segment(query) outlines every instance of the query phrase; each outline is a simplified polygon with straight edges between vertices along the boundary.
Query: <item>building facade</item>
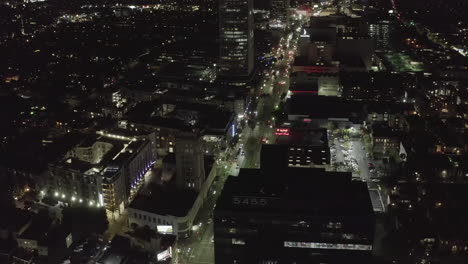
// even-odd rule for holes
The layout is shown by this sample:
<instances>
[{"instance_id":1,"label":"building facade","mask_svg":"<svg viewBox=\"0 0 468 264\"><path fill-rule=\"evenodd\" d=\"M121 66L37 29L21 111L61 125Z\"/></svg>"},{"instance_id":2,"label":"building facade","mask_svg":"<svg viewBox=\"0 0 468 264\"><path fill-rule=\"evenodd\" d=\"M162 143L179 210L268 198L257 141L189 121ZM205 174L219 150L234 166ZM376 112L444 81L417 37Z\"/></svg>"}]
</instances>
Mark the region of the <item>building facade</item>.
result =
<instances>
[{"instance_id":1,"label":"building facade","mask_svg":"<svg viewBox=\"0 0 468 264\"><path fill-rule=\"evenodd\" d=\"M343 263L369 263L372 255L374 228L373 211L366 184L361 182L352 182L350 173L344 173L328 175L319 169L289 168L281 171L275 170L262 171L255 169L242 169L239 177L231 177L227 180L214 212L214 229L215 263L257 263L261 264L272 263L278 264L287 263L324 263L328 264Z\"/></svg>"},{"instance_id":2,"label":"building facade","mask_svg":"<svg viewBox=\"0 0 468 264\"><path fill-rule=\"evenodd\" d=\"M283 30L287 28L289 24L289 13L290 1L288 0L271 0L270 5L270 25L269 23L270 29L279 29Z\"/></svg>"},{"instance_id":3,"label":"building facade","mask_svg":"<svg viewBox=\"0 0 468 264\"><path fill-rule=\"evenodd\" d=\"M197 194L193 191L187 190L178 191L174 190L161 190L152 192L149 196L145 195L137 195L128 208L128 223L130 227L135 226L141 227L146 226L162 234L171 234L181 238L185 238L189 237L192 231L192 227L195 217L203 203L202 196Z\"/></svg>"},{"instance_id":4,"label":"building facade","mask_svg":"<svg viewBox=\"0 0 468 264\"><path fill-rule=\"evenodd\" d=\"M151 168L155 161L153 154L151 143L148 139L129 139L123 136L114 136L110 138L103 135L94 137L91 136L73 148L60 160L49 164L49 174L47 178L47 189L54 198L64 203L80 205L88 205L92 207L105 207L109 214L120 214L128 204L144 181L144 176Z\"/></svg>"},{"instance_id":5,"label":"building facade","mask_svg":"<svg viewBox=\"0 0 468 264\"><path fill-rule=\"evenodd\" d=\"M380 21L378 22L369 24L368 29L370 37L375 41L376 52L377 51L386 51L390 49L390 40L391 28L392 26L390 21Z\"/></svg>"},{"instance_id":6,"label":"building facade","mask_svg":"<svg viewBox=\"0 0 468 264\"><path fill-rule=\"evenodd\" d=\"M220 45L219 74L224 77L244 77L248 76L252 73L254 66L254 50L253 45L254 41L253 36L254 25L253 14L253 0L221 0L219 5L220 37Z\"/></svg>"},{"instance_id":7,"label":"building facade","mask_svg":"<svg viewBox=\"0 0 468 264\"><path fill-rule=\"evenodd\" d=\"M177 147L176 156L176 184L179 189L192 189L196 191L199 191L205 181L204 154L203 143L202 138L197 134L189 132L179 132L176 137L176 143Z\"/></svg>"}]
</instances>

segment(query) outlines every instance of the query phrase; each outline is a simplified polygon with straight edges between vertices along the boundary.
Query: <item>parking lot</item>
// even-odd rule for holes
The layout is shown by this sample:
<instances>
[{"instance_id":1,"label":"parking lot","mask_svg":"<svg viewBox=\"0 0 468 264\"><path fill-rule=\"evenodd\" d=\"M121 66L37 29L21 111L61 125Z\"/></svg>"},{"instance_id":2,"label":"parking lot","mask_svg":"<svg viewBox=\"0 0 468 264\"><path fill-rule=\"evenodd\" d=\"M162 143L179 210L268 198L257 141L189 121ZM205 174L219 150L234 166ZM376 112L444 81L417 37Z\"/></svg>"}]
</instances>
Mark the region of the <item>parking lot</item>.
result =
<instances>
[{"instance_id":1,"label":"parking lot","mask_svg":"<svg viewBox=\"0 0 468 264\"><path fill-rule=\"evenodd\" d=\"M356 136L352 137L346 136L342 136L336 133L329 133L329 144L331 156L331 169L338 171L343 171L352 172L353 176L353 179L362 181L367 183L369 190L372 203L376 212L385 212L385 204L381 195L381 190L377 188L379 179L376 167L377 162L370 159L361 137Z\"/></svg>"},{"instance_id":2,"label":"parking lot","mask_svg":"<svg viewBox=\"0 0 468 264\"><path fill-rule=\"evenodd\" d=\"M361 139L359 138L353 138L346 140L344 138L332 135L330 135L330 142L331 162L332 168L338 171L347 171L353 173L353 178L360 178L364 181L370 180L369 161L368 156Z\"/></svg>"}]
</instances>

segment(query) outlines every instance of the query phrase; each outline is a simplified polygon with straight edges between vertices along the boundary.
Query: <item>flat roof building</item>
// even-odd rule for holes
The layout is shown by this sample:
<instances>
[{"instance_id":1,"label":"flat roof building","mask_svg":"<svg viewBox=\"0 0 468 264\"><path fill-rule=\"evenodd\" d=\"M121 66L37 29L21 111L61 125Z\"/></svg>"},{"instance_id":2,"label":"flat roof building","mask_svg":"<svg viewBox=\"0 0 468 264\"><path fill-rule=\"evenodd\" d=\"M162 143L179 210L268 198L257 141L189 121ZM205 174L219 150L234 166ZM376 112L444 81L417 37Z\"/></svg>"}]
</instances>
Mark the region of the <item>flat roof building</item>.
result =
<instances>
[{"instance_id":1,"label":"flat roof building","mask_svg":"<svg viewBox=\"0 0 468 264\"><path fill-rule=\"evenodd\" d=\"M372 206L366 184L362 182L351 181L351 174L344 172L327 172L323 169L309 168L282 168L277 165L273 168L251 169L241 169L239 176L228 178L214 212L215 263L298 263L366 263L370 261L373 247L374 227L375 223Z\"/></svg>"},{"instance_id":2,"label":"flat roof building","mask_svg":"<svg viewBox=\"0 0 468 264\"><path fill-rule=\"evenodd\" d=\"M169 234L177 236L179 238L186 238L191 235L193 221L201 205L201 200L197 199L198 195L195 191L188 189L184 190L168 189L163 187L161 188L152 190L150 195L137 195L128 208L128 219L129 225L146 226L162 234Z\"/></svg>"},{"instance_id":3,"label":"flat roof building","mask_svg":"<svg viewBox=\"0 0 468 264\"><path fill-rule=\"evenodd\" d=\"M297 127L289 125L291 126L282 126L276 128L276 145L262 145L261 160L263 164L266 163L274 157L271 156L282 156L287 162L289 167L297 166L298 167L317 167L326 168L330 163L330 149L328 145L328 137L326 128L313 129L302 127Z\"/></svg>"}]
</instances>

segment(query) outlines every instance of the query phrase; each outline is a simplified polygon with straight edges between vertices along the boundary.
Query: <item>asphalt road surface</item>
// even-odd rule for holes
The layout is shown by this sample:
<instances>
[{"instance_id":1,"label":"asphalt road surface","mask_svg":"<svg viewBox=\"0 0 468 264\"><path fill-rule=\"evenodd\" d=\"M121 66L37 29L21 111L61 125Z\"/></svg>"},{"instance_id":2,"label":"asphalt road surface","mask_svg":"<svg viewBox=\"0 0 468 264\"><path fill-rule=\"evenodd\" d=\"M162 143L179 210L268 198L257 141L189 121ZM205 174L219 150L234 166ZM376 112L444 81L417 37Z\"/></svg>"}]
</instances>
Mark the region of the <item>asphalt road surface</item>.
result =
<instances>
[{"instance_id":1,"label":"asphalt road surface","mask_svg":"<svg viewBox=\"0 0 468 264\"><path fill-rule=\"evenodd\" d=\"M256 111L258 122L254 129L246 127L243 131L239 141L236 146L230 149L227 156L231 158L216 166L218 179L213 185L210 190L207 200L197 216L194 224L198 223L196 229L190 238L178 242L179 263L186 264L214 264L214 245L212 241L213 233L212 212L216 205L217 199L222 190L225 180L230 176L236 176L239 172L239 168L259 168L260 151L263 137L270 143L275 142L275 124L272 118L275 107L280 101L281 94L288 91L289 85L289 64L291 64L294 57L293 55L289 56L290 51L294 52L297 39L291 39L289 47L285 47L276 54L278 57L283 53L284 59L276 64L272 69L273 73L280 72L274 77L271 75L266 78L258 92L258 94L266 93L270 96L263 97L259 97ZM239 155L236 155L240 148ZM286 43L285 39L282 44Z\"/></svg>"}]
</instances>

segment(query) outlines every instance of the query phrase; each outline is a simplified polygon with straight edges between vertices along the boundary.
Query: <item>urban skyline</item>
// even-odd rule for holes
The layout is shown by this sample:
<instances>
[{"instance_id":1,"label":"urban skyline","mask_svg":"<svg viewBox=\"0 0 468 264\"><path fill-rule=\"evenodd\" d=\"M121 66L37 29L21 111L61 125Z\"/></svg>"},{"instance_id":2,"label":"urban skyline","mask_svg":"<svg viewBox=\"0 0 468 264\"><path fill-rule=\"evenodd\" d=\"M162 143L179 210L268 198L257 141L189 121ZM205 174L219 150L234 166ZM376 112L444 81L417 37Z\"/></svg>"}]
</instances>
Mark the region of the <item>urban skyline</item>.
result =
<instances>
[{"instance_id":1,"label":"urban skyline","mask_svg":"<svg viewBox=\"0 0 468 264\"><path fill-rule=\"evenodd\" d=\"M297 264L301 263L334 264L468 264L468 235L466 211L468 178L468 25L465 13L466 0L216 0L146 1L122 0L90 1L16 0L0 2L0 176L0 263L61 263Z\"/></svg>"}]
</instances>

